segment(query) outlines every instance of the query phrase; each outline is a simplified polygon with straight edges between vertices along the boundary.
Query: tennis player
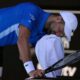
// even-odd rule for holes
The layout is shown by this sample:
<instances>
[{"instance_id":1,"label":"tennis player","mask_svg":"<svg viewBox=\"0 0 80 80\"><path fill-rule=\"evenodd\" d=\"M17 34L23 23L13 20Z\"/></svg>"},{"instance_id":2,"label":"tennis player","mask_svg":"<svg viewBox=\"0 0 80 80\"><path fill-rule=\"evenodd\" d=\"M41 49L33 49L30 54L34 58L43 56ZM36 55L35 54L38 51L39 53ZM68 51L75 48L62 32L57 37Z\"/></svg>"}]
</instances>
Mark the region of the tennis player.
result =
<instances>
[{"instance_id":1,"label":"tennis player","mask_svg":"<svg viewBox=\"0 0 80 80\"><path fill-rule=\"evenodd\" d=\"M43 70L38 70L40 69L35 70L33 63L31 59L30 48L31 44L33 46L35 46L36 42L43 36L48 33L49 34L54 34L54 35L56 38L55 40L54 38L54 42L58 42L55 44L53 42L53 44L58 46L58 44L59 42L59 48L61 44L60 42L57 38L58 38L64 34L65 34L65 35L70 42L71 34L71 32L75 30L77 27L77 19L73 13L69 12L63 11L56 15L51 14L44 11L39 7L36 5L30 2L27 3L24 3L18 4L14 6L0 9L0 46L4 46L17 44L18 46L20 58L22 60L24 67L26 71L29 75L29 76L33 77L42 76L43 74ZM59 55L62 55L63 57L63 52L62 49L60 51L62 51L62 52L58 53L56 51L58 51L56 50L54 54L57 54L58 56L59 58ZM42 53L40 54L45 54L43 53Z\"/></svg>"}]
</instances>

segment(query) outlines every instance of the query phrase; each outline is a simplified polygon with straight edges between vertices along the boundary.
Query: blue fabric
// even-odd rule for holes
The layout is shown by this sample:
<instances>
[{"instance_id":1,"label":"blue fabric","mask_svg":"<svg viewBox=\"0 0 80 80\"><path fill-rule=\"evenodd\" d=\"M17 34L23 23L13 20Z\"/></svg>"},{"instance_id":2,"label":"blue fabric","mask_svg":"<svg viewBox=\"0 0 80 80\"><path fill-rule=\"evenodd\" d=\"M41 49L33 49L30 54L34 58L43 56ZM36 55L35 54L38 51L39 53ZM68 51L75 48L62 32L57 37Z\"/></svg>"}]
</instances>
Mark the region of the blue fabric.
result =
<instances>
[{"instance_id":1,"label":"blue fabric","mask_svg":"<svg viewBox=\"0 0 80 80\"><path fill-rule=\"evenodd\" d=\"M11 45L15 44L17 40L17 36L13 34L15 34L14 30L13 32L8 35L6 36L8 37L4 37L0 39L0 46L3 46L6 45L4 46Z\"/></svg>"},{"instance_id":2,"label":"blue fabric","mask_svg":"<svg viewBox=\"0 0 80 80\"><path fill-rule=\"evenodd\" d=\"M13 25L19 23L17 24L21 24L28 28L31 32L30 39L29 37L29 42L34 45L36 44L37 40L41 38L45 33L43 31L44 26L47 19L50 14L45 12L39 7L32 3L23 3L19 4L15 6L6 8L0 9L0 34L9 28ZM16 44L17 42L18 37L17 36L15 31L14 29L12 33L9 29L10 33L9 34L5 36L2 38L0 38L0 46L10 45L12 44ZM7 34L7 32L5 33Z\"/></svg>"}]
</instances>

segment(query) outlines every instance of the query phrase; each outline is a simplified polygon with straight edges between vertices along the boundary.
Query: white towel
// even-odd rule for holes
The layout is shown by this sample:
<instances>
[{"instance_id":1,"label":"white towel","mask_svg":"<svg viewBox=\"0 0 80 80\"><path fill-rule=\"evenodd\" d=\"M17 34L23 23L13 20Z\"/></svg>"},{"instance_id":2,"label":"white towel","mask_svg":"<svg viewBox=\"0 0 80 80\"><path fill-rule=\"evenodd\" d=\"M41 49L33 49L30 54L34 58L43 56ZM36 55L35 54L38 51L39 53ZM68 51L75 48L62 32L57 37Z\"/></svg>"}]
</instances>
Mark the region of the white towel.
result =
<instances>
[{"instance_id":1,"label":"white towel","mask_svg":"<svg viewBox=\"0 0 80 80\"><path fill-rule=\"evenodd\" d=\"M41 65L42 69L45 69L52 65L59 60L64 57L64 50L62 44L61 38L56 36L57 35L50 34L52 35L46 35L41 38L37 43L35 49L36 55L40 65ZM56 70L58 71L53 71L49 73L46 74L47 77L54 77L62 75L61 74L61 70Z\"/></svg>"}]
</instances>

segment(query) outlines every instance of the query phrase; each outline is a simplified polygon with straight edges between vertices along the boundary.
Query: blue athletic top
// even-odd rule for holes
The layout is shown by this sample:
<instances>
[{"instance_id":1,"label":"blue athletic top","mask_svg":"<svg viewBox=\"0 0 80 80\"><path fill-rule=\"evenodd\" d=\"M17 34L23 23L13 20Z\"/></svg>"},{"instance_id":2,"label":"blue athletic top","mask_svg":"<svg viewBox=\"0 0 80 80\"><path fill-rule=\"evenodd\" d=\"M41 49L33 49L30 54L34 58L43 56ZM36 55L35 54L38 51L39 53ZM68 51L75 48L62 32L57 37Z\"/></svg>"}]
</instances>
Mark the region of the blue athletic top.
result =
<instances>
[{"instance_id":1,"label":"blue athletic top","mask_svg":"<svg viewBox=\"0 0 80 80\"><path fill-rule=\"evenodd\" d=\"M21 24L28 28L31 32L31 34L29 38L29 42L33 45L35 45L38 39L39 40L45 33L43 30L45 24L47 19L50 14L44 11L39 7L36 5L32 3L28 3L30 2L26 3L22 3L12 7L4 8L0 9L0 46L12 45L17 43L19 32L19 24Z\"/></svg>"}]
</instances>

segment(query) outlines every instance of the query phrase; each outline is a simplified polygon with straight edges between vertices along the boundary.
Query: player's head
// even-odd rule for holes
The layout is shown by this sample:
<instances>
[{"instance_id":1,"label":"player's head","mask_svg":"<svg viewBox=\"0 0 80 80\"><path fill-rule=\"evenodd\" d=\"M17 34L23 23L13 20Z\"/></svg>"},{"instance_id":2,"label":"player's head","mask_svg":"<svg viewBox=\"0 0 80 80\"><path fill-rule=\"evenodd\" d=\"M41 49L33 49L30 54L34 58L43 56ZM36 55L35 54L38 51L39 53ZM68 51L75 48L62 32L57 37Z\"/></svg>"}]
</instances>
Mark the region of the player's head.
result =
<instances>
[{"instance_id":1,"label":"player's head","mask_svg":"<svg viewBox=\"0 0 80 80\"><path fill-rule=\"evenodd\" d=\"M75 31L77 27L78 23L77 18L72 12L66 11L61 11L60 13L56 15L52 15L50 19L49 17L49 29L48 29L50 33L53 33L57 35L58 36L64 36L64 34L67 38L69 42L71 39L71 35L72 31Z\"/></svg>"}]
</instances>

